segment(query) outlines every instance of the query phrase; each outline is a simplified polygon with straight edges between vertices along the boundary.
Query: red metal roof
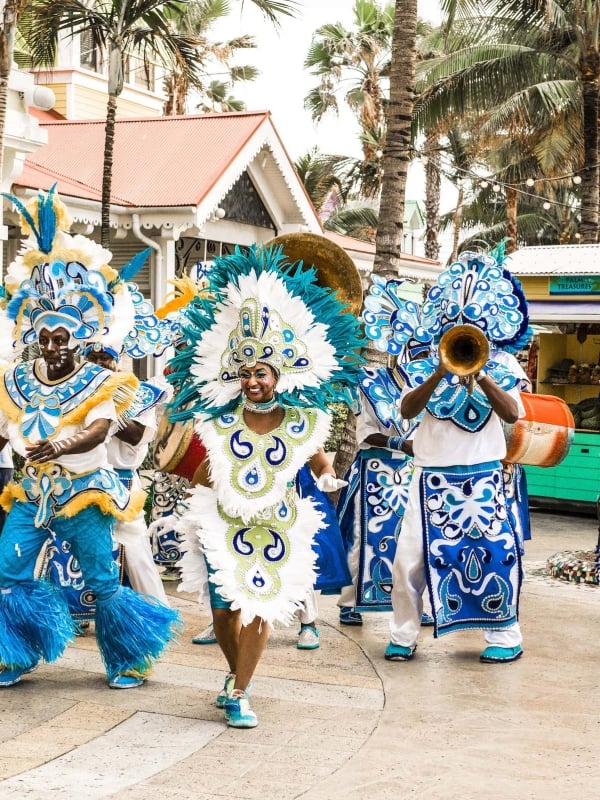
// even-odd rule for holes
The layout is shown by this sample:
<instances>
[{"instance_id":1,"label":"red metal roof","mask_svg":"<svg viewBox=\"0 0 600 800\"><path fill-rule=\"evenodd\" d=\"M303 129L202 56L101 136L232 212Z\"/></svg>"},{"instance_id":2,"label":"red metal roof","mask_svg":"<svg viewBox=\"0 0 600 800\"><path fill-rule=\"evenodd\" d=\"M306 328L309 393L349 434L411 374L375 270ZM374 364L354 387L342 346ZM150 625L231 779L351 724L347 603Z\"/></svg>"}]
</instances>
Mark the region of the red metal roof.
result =
<instances>
[{"instance_id":1,"label":"red metal roof","mask_svg":"<svg viewBox=\"0 0 600 800\"><path fill-rule=\"evenodd\" d=\"M260 127L270 119L270 113L262 111L186 116L125 119L116 120L112 185L112 202L119 205L138 207L170 207L198 205ZM32 188L47 189L57 180L59 194L99 200L101 193L105 120L87 121L61 121L40 123L48 133L48 143L27 156L24 173L15 183Z\"/></svg>"}]
</instances>

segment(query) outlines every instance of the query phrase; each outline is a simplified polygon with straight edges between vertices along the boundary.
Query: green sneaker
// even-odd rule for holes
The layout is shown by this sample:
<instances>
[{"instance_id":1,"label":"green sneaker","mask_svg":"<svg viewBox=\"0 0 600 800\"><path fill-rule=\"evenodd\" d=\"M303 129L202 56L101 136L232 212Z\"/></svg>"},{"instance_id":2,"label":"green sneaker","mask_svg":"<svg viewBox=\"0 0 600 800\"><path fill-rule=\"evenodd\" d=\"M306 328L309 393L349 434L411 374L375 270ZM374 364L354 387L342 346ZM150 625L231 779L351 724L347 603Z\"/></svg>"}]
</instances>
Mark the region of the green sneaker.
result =
<instances>
[{"instance_id":1,"label":"green sneaker","mask_svg":"<svg viewBox=\"0 0 600 800\"><path fill-rule=\"evenodd\" d=\"M257 717L250 707L249 700L247 692L243 692L235 696L230 696L225 703L225 715L228 726L238 728L253 728L257 726L258 722Z\"/></svg>"}]
</instances>

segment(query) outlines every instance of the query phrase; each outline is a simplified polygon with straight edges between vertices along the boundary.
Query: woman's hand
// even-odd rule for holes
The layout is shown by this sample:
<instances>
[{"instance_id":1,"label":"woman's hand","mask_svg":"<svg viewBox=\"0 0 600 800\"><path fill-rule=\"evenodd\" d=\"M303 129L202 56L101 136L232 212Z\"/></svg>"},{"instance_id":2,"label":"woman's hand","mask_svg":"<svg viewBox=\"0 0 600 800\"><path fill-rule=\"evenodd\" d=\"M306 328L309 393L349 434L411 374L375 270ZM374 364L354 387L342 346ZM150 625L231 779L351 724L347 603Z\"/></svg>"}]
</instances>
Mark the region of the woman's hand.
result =
<instances>
[{"instance_id":1,"label":"woman's hand","mask_svg":"<svg viewBox=\"0 0 600 800\"><path fill-rule=\"evenodd\" d=\"M336 478L336 476L330 473L322 473L316 481L317 488L321 491L326 492L334 492L343 487L349 485L347 481Z\"/></svg>"}]
</instances>

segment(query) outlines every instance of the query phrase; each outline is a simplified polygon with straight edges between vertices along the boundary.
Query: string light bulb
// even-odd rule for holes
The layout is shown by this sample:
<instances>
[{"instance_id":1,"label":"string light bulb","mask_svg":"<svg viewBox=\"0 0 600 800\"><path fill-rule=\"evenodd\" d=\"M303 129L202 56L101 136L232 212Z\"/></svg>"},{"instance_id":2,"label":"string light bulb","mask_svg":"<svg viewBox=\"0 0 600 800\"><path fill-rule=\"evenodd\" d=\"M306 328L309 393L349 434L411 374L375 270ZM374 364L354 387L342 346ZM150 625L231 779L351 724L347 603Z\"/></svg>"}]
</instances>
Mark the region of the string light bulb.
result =
<instances>
[{"instance_id":1,"label":"string light bulb","mask_svg":"<svg viewBox=\"0 0 600 800\"><path fill-rule=\"evenodd\" d=\"M581 234L578 232L577 231L574 235L575 240L576 239L580 239L581 238Z\"/></svg>"},{"instance_id":2,"label":"string light bulb","mask_svg":"<svg viewBox=\"0 0 600 800\"><path fill-rule=\"evenodd\" d=\"M581 184L582 180L581 176L577 175L576 174L573 178L573 183L577 185Z\"/></svg>"},{"instance_id":3,"label":"string light bulb","mask_svg":"<svg viewBox=\"0 0 600 800\"><path fill-rule=\"evenodd\" d=\"M501 186L498 184L494 184L492 188L494 192L498 193L501 189Z\"/></svg>"},{"instance_id":4,"label":"string light bulb","mask_svg":"<svg viewBox=\"0 0 600 800\"><path fill-rule=\"evenodd\" d=\"M533 187L535 182L534 179L530 178L529 177L526 181L526 185L529 187Z\"/></svg>"},{"instance_id":5,"label":"string light bulb","mask_svg":"<svg viewBox=\"0 0 600 800\"><path fill-rule=\"evenodd\" d=\"M543 203L543 207L545 210L549 210L551 208L551 204L547 201Z\"/></svg>"},{"instance_id":6,"label":"string light bulb","mask_svg":"<svg viewBox=\"0 0 600 800\"><path fill-rule=\"evenodd\" d=\"M480 187L484 189L489 185L488 182L489 181L483 180L480 183Z\"/></svg>"}]
</instances>

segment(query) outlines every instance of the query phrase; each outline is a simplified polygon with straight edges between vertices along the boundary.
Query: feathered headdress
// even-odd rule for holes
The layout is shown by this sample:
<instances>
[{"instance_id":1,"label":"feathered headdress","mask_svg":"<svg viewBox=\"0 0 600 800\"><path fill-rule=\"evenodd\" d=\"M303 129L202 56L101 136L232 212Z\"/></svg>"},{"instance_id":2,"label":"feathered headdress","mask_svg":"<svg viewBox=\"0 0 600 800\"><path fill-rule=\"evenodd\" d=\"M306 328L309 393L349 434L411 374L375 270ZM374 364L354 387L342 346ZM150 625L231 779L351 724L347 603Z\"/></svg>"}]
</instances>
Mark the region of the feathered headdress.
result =
<instances>
[{"instance_id":1,"label":"feathered headdress","mask_svg":"<svg viewBox=\"0 0 600 800\"><path fill-rule=\"evenodd\" d=\"M36 341L41 329L66 328L75 342L83 346L93 345L119 353L123 349L136 359L154 352L162 345L159 324L151 305L130 281L143 266L150 252L149 247L138 254L118 272L108 265L113 254L85 236L68 234L71 220L65 207L52 186L47 194L41 192L26 204L11 195L2 195L13 202L20 214L22 230L27 236L17 257L8 268L4 284L4 317L13 324L11 339L17 351Z\"/></svg>"},{"instance_id":2,"label":"feathered headdress","mask_svg":"<svg viewBox=\"0 0 600 800\"><path fill-rule=\"evenodd\" d=\"M271 365L279 374L276 395L280 405L308 405L323 408L332 401L352 402L362 360L359 353L362 342L359 323L337 299L330 289L318 286L314 269L304 269L302 262L290 265L280 247L253 246L246 253L237 248L233 255L215 259L209 274L208 297L196 298L186 308L187 323L182 327L189 345L172 359L170 379L176 387L174 418L188 418L199 412L212 418L234 407L241 394L239 371L242 366L262 362Z\"/></svg>"},{"instance_id":3,"label":"feathered headdress","mask_svg":"<svg viewBox=\"0 0 600 800\"><path fill-rule=\"evenodd\" d=\"M520 283L502 264L502 249L497 249L488 255L466 251L438 276L436 283L430 288L422 305L401 298L400 281L384 282L376 276L365 303L364 319L366 335L375 341L376 347L396 356L404 349L413 357L426 354L428 349L437 347L443 334L455 325L470 324L481 328L493 349L513 351L525 346L531 335L527 303Z\"/></svg>"}]
</instances>

